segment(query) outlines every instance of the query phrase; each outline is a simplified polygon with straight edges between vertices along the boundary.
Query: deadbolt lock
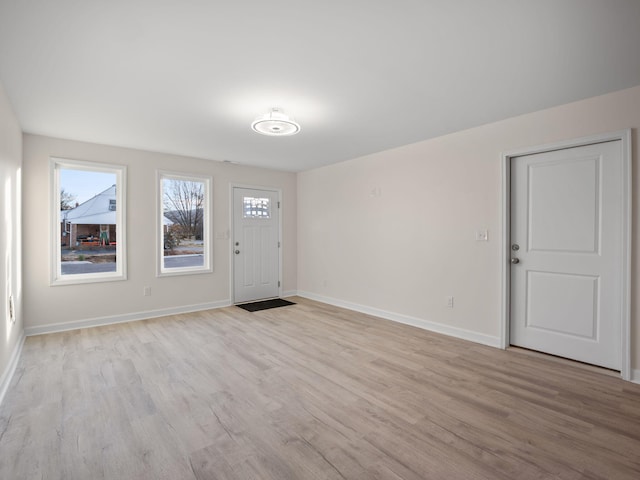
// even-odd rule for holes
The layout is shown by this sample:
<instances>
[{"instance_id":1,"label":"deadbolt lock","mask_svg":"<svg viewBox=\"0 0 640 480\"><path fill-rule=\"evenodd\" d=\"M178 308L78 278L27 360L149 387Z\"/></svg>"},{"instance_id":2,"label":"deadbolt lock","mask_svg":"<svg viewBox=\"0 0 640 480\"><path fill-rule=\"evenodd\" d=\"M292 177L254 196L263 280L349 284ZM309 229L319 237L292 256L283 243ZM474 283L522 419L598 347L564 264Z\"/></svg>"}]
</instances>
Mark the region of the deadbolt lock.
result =
<instances>
[{"instance_id":1,"label":"deadbolt lock","mask_svg":"<svg viewBox=\"0 0 640 480\"><path fill-rule=\"evenodd\" d=\"M520 247L519 246L518 244L512 244L512 247L511 247L513 251L518 251Z\"/></svg>"}]
</instances>

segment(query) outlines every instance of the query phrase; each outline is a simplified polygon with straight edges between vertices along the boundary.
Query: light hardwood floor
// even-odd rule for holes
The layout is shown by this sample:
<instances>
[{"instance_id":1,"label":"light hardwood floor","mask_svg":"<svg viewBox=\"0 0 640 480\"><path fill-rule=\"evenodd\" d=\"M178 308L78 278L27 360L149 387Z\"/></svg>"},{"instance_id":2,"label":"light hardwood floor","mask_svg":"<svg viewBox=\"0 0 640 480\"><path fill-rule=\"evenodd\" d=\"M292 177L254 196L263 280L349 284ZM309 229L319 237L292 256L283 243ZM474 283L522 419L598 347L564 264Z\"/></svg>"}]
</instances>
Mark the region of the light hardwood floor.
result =
<instances>
[{"instance_id":1,"label":"light hardwood floor","mask_svg":"<svg viewBox=\"0 0 640 480\"><path fill-rule=\"evenodd\" d=\"M251 313L235 307L28 338L13 383L0 410L0 479L155 479L407 479L640 479L640 387L596 371L542 357L490 348L295 297L296 306Z\"/></svg>"}]
</instances>

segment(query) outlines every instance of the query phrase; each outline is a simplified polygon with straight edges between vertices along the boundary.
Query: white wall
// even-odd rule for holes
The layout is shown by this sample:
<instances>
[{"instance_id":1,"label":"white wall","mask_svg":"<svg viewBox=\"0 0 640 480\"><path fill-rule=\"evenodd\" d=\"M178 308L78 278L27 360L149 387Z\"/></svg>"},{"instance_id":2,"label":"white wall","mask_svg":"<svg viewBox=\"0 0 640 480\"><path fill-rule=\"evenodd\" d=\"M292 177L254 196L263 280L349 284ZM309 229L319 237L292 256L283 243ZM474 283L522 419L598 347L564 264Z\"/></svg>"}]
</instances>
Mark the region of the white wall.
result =
<instances>
[{"instance_id":1,"label":"white wall","mask_svg":"<svg viewBox=\"0 0 640 480\"><path fill-rule=\"evenodd\" d=\"M276 187L283 190L283 291L296 291L296 174L240 166L205 160L51 138L26 134L24 138L23 178L24 216L24 317L27 334L47 331L69 322L79 325L88 320L110 317L114 320L143 317L175 311L213 306L230 302L229 271L229 239L215 239L216 234L230 230L229 183ZM48 216L50 211L49 156L128 165L127 192L128 281L49 287L49 265L50 245ZM156 278L156 169L192 173L205 173L213 176L213 220L214 236L213 273ZM151 286L151 296L143 297L144 286Z\"/></svg>"},{"instance_id":2,"label":"white wall","mask_svg":"<svg viewBox=\"0 0 640 480\"><path fill-rule=\"evenodd\" d=\"M9 379L13 359L17 359L17 354L23 335L21 276L20 245L21 240L20 181L22 158L22 135L20 127L3 89L0 84L0 215L2 219L0 226L0 402L5 386L5 381ZM8 296L13 294L16 313L16 323L11 323L9 317Z\"/></svg>"},{"instance_id":3,"label":"white wall","mask_svg":"<svg viewBox=\"0 0 640 480\"><path fill-rule=\"evenodd\" d=\"M633 127L633 218L638 219L640 176L637 147L640 122L640 86L634 88L514 118L303 173L298 175L298 289L301 294L370 311L383 311L394 317L492 344L500 337L501 152ZM633 294L632 299L632 368L640 370L640 296ZM639 221L633 225L632 291L637 292L640 270ZM485 226L489 231L489 243L475 242L474 231ZM451 310L444 305L447 295L455 296L455 306Z\"/></svg>"}]
</instances>

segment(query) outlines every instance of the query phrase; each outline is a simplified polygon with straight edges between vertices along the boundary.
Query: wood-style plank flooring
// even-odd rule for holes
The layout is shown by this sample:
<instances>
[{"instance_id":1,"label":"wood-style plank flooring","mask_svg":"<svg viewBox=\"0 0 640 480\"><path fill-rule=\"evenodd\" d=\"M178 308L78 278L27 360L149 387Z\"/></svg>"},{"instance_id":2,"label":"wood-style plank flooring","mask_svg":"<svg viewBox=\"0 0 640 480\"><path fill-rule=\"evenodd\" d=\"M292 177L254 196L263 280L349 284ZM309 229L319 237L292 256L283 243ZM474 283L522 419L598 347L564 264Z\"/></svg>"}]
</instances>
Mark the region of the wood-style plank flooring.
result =
<instances>
[{"instance_id":1,"label":"wood-style plank flooring","mask_svg":"<svg viewBox=\"0 0 640 480\"><path fill-rule=\"evenodd\" d=\"M640 387L597 371L543 357L490 348L295 297L296 306L251 313L235 307L28 338L14 379L0 411L0 478L8 480L187 479L387 479L392 480L443 479L640 479Z\"/></svg>"}]
</instances>

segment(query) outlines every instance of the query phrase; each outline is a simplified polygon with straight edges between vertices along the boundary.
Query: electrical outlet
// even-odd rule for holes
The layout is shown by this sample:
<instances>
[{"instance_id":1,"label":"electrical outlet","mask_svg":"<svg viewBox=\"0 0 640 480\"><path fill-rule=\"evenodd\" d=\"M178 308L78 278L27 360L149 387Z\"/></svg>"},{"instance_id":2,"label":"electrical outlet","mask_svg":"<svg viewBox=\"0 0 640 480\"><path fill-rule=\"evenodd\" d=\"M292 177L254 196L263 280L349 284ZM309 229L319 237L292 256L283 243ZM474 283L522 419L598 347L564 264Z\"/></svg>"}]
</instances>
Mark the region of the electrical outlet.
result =
<instances>
[{"instance_id":1,"label":"electrical outlet","mask_svg":"<svg viewBox=\"0 0 640 480\"><path fill-rule=\"evenodd\" d=\"M151 296L151 287L147 287L149 286L145 287L144 286L143 295L146 296Z\"/></svg>"},{"instance_id":2,"label":"electrical outlet","mask_svg":"<svg viewBox=\"0 0 640 480\"><path fill-rule=\"evenodd\" d=\"M449 308L453 308L454 304L454 297L452 296L447 296L446 299L446 306Z\"/></svg>"},{"instance_id":3,"label":"electrical outlet","mask_svg":"<svg viewBox=\"0 0 640 480\"><path fill-rule=\"evenodd\" d=\"M8 299L9 317L10 321L12 324L16 322L15 309L13 298L12 294L11 296L10 294Z\"/></svg>"}]
</instances>

